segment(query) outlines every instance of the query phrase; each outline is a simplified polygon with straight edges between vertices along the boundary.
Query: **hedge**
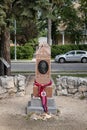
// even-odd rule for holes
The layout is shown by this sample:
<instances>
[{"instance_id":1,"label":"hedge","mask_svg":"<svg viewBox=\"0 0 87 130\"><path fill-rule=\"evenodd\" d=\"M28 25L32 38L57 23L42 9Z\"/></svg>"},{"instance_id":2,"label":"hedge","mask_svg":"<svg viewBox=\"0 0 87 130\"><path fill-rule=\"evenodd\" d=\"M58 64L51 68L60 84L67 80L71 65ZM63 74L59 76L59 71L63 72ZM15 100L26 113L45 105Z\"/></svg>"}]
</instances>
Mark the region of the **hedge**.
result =
<instances>
[{"instance_id":1,"label":"hedge","mask_svg":"<svg viewBox=\"0 0 87 130\"><path fill-rule=\"evenodd\" d=\"M87 52L87 45L86 44L78 45L69 44L67 45L52 45L51 48L51 58L55 58L55 56L59 54L63 54L69 51L74 50L86 50ZM36 49L35 50L36 46L34 47L31 45L26 44L25 46L17 46L17 59L32 59L33 57L34 52ZM11 47L11 59L14 59L14 47Z\"/></svg>"},{"instance_id":2,"label":"hedge","mask_svg":"<svg viewBox=\"0 0 87 130\"><path fill-rule=\"evenodd\" d=\"M24 45L26 46L17 46L16 49L17 59L32 59L34 51L33 47L28 45ZM15 54L14 50L15 52L14 47L11 47L10 50L11 55L11 59L14 59L15 55Z\"/></svg>"},{"instance_id":3,"label":"hedge","mask_svg":"<svg viewBox=\"0 0 87 130\"><path fill-rule=\"evenodd\" d=\"M51 48L51 58L55 58L56 55L63 54L69 51L74 50L86 50L87 52L87 45L86 44L78 45L74 45L70 44L68 45L52 45Z\"/></svg>"}]
</instances>

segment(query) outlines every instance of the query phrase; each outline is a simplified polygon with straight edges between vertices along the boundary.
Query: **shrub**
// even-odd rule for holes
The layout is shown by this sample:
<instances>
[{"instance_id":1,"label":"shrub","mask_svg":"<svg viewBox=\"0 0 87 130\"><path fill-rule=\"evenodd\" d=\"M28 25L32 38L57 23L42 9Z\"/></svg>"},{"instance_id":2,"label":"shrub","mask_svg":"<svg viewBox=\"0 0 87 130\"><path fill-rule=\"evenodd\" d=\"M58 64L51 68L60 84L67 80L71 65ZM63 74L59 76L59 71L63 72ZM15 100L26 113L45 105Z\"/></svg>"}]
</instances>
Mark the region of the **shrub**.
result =
<instances>
[{"instance_id":1,"label":"shrub","mask_svg":"<svg viewBox=\"0 0 87 130\"><path fill-rule=\"evenodd\" d=\"M31 59L33 56L34 51L32 46L26 45L24 46L17 46L17 50L16 51L17 55L17 59ZM14 47L11 47L11 59L14 59Z\"/></svg>"},{"instance_id":2,"label":"shrub","mask_svg":"<svg viewBox=\"0 0 87 130\"><path fill-rule=\"evenodd\" d=\"M31 40L24 45L30 46L29 45L33 47L34 50L36 50L36 48L38 45L38 40L39 39L35 38Z\"/></svg>"},{"instance_id":3,"label":"shrub","mask_svg":"<svg viewBox=\"0 0 87 130\"><path fill-rule=\"evenodd\" d=\"M10 51L11 59L14 59L15 57L14 51L14 47L12 47L14 46L10 47Z\"/></svg>"}]
</instances>

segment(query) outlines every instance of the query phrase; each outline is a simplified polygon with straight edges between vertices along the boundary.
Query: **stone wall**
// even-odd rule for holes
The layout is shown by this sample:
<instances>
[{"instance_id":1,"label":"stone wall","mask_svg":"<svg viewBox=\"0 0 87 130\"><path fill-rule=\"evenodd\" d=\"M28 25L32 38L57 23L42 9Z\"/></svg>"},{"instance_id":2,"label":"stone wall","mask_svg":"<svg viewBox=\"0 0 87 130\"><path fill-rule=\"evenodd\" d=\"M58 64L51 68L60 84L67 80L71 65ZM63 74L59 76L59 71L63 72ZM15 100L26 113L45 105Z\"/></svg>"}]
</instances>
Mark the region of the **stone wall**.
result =
<instances>
[{"instance_id":1,"label":"stone wall","mask_svg":"<svg viewBox=\"0 0 87 130\"><path fill-rule=\"evenodd\" d=\"M56 78L57 83L56 84L56 91L55 89L56 95L61 95L72 96L80 98L84 98L82 97L86 98L85 97L87 98L87 78L72 77L70 76L64 76Z\"/></svg>"},{"instance_id":2,"label":"stone wall","mask_svg":"<svg viewBox=\"0 0 87 130\"><path fill-rule=\"evenodd\" d=\"M87 78L72 77L70 76L60 76L62 77L57 77L56 80L56 87L55 91L56 95L75 96L73 97L80 98L86 97L87 99ZM27 85L26 81L26 77L22 75L17 75L15 76L0 76L0 99L12 96L23 96L25 95L26 83Z\"/></svg>"},{"instance_id":3,"label":"stone wall","mask_svg":"<svg viewBox=\"0 0 87 130\"><path fill-rule=\"evenodd\" d=\"M25 94L26 79L26 77L21 75L16 75L18 76L0 76L0 99L5 98L11 96L24 96Z\"/></svg>"}]
</instances>

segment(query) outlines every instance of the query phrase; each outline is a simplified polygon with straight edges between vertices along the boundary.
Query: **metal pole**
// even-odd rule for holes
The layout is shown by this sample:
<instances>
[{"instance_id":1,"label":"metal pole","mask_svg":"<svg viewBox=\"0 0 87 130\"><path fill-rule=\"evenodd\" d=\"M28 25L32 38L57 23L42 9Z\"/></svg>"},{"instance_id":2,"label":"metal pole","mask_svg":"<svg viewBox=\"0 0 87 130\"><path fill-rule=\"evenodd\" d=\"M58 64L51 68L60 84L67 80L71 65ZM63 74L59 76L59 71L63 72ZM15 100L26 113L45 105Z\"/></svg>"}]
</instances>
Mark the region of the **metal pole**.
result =
<instances>
[{"instance_id":1,"label":"metal pole","mask_svg":"<svg viewBox=\"0 0 87 130\"><path fill-rule=\"evenodd\" d=\"M64 46L65 42L65 39L64 30L62 33L62 43Z\"/></svg>"},{"instance_id":2,"label":"metal pole","mask_svg":"<svg viewBox=\"0 0 87 130\"><path fill-rule=\"evenodd\" d=\"M14 22L14 27L15 31L14 29L15 38L14 42L15 46L15 53L14 51L15 55L15 60L17 60L16 49L16 19Z\"/></svg>"}]
</instances>

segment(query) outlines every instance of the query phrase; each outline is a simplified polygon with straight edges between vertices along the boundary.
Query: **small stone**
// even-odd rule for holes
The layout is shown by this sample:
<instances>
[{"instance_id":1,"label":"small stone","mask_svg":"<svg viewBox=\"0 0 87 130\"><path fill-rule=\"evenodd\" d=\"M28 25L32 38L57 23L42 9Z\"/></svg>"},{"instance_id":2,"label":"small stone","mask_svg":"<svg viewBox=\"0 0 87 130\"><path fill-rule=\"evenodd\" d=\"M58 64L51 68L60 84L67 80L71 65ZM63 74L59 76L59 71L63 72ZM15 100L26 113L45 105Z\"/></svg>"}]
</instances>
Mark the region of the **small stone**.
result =
<instances>
[{"instance_id":1,"label":"small stone","mask_svg":"<svg viewBox=\"0 0 87 130\"><path fill-rule=\"evenodd\" d=\"M14 79L14 83L17 88L17 76L15 76Z\"/></svg>"},{"instance_id":2,"label":"small stone","mask_svg":"<svg viewBox=\"0 0 87 130\"><path fill-rule=\"evenodd\" d=\"M32 115L31 113L30 119L35 120L46 120L52 118L52 115L46 113L40 114L33 113Z\"/></svg>"},{"instance_id":3,"label":"small stone","mask_svg":"<svg viewBox=\"0 0 87 130\"><path fill-rule=\"evenodd\" d=\"M82 85L82 86L79 87L79 92L86 92L87 90L87 86Z\"/></svg>"},{"instance_id":4,"label":"small stone","mask_svg":"<svg viewBox=\"0 0 87 130\"><path fill-rule=\"evenodd\" d=\"M87 92L84 92L84 95L86 99L87 97Z\"/></svg>"},{"instance_id":5,"label":"small stone","mask_svg":"<svg viewBox=\"0 0 87 130\"><path fill-rule=\"evenodd\" d=\"M70 88L72 89L68 89L68 93L70 94L74 94L79 90L76 89Z\"/></svg>"},{"instance_id":6,"label":"small stone","mask_svg":"<svg viewBox=\"0 0 87 130\"><path fill-rule=\"evenodd\" d=\"M55 93L56 96L61 96L62 95L62 91L56 90Z\"/></svg>"},{"instance_id":7,"label":"small stone","mask_svg":"<svg viewBox=\"0 0 87 130\"><path fill-rule=\"evenodd\" d=\"M4 93L0 95L0 99L3 99L9 97L8 93Z\"/></svg>"},{"instance_id":8,"label":"small stone","mask_svg":"<svg viewBox=\"0 0 87 130\"><path fill-rule=\"evenodd\" d=\"M19 87L24 86L25 86L25 81L21 80L22 81L19 81L18 85Z\"/></svg>"},{"instance_id":9,"label":"small stone","mask_svg":"<svg viewBox=\"0 0 87 130\"><path fill-rule=\"evenodd\" d=\"M17 92L16 96L21 97L25 96L25 91L21 91L23 92Z\"/></svg>"},{"instance_id":10,"label":"small stone","mask_svg":"<svg viewBox=\"0 0 87 130\"><path fill-rule=\"evenodd\" d=\"M6 93L7 91L4 87L3 89L0 85L0 95Z\"/></svg>"},{"instance_id":11,"label":"small stone","mask_svg":"<svg viewBox=\"0 0 87 130\"><path fill-rule=\"evenodd\" d=\"M60 85L56 88L58 88L58 90L62 90L62 86Z\"/></svg>"},{"instance_id":12,"label":"small stone","mask_svg":"<svg viewBox=\"0 0 87 130\"><path fill-rule=\"evenodd\" d=\"M46 119L49 119L53 116L46 113L45 114Z\"/></svg>"},{"instance_id":13,"label":"small stone","mask_svg":"<svg viewBox=\"0 0 87 130\"><path fill-rule=\"evenodd\" d=\"M69 85L69 89L74 89L74 85Z\"/></svg>"},{"instance_id":14,"label":"small stone","mask_svg":"<svg viewBox=\"0 0 87 130\"><path fill-rule=\"evenodd\" d=\"M19 86L19 91L25 91L25 86L21 86L20 88Z\"/></svg>"},{"instance_id":15,"label":"small stone","mask_svg":"<svg viewBox=\"0 0 87 130\"><path fill-rule=\"evenodd\" d=\"M33 120L37 120L38 118L38 117L35 113L31 115L30 119Z\"/></svg>"},{"instance_id":16,"label":"small stone","mask_svg":"<svg viewBox=\"0 0 87 130\"><path fill-rule=\"evenodd\" d=\"M14 88L14 81L13 77L9 76L10 77L1 78L3 79L2 82L2 86L7 89L12 88Z\"/></svg>"},{"instance_id":17,"label":"small stone","mask_svg":"<svg viewBox=\"0 0 87 130\"><path fill-rule=\"evenodd\" d=\"M75 98L79 98L84 95L80 92L78 92L74 95Z\"/></svg>"},{"instance_id":18,"label":"small stone","mask_svg":"<svg viewBox=\"0 0 87 130\"><path fill-rule=\"evenodd\" d=\"M17 88L15 86L14 88L8 89L8 94L12 95L10 94L15 93L17 92Z\"/></svg>"},{"instance_id":19,"label":"small stone","mask_svg":"<svg viewBox=\"0 0 87 130\"><path fill-rule=\"evenodd\" d=\"M62 95L63 95L67 96L68 94L67 89L62 89Z\"/></svg>"},{"instance_id":20,"label":"small stone","mask_svg":"<svg viewBox=\"0 0 87 130\"><path fill-rule=\"evenodd\" d=\"M25 76L19 74L17 77L18 81L23 80L27 79L26 78Z\"/></svg>"}]
</instances>

